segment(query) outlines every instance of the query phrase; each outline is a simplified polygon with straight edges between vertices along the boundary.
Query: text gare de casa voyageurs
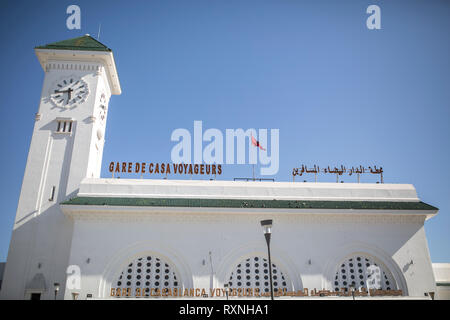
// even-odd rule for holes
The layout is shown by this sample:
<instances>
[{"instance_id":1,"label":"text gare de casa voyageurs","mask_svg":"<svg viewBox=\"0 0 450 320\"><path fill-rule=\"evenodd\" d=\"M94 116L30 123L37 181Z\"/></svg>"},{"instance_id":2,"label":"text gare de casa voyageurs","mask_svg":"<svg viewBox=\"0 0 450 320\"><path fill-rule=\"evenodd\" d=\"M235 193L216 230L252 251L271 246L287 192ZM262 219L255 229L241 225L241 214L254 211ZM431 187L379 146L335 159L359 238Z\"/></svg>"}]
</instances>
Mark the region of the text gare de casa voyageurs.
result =
<instances>
[{"instance_id":1,"label":"text gare de casa voyageurs","mask_svg":"<svg viewBox=\"0 0 450 320\"><path fill-rule=\"evenodd\" d=\"M222 175L222 168L221 164L183 164L157 163L135 162L137 163L129 162L111 162L109 165L109 172L114 173L136 173L163 174L191 174L210 175L208 174L217 175L215 174Z\"/></svg>"}]
</instances>

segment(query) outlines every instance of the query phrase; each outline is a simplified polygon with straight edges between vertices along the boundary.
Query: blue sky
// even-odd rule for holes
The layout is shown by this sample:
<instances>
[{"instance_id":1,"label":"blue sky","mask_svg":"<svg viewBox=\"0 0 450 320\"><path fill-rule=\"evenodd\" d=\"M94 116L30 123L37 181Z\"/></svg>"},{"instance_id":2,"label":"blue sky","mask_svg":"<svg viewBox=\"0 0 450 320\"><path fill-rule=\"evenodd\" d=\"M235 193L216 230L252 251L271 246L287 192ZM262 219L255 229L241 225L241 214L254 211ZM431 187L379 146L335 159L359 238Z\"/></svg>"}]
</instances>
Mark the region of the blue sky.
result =
<instances>
[{"instance_id":1,"label":"blue sky","mask_svg":"<svg viewBox=\"0 0 450 320\"><path fill-rule=\"evenodd\" d=\"M432 262L450 262L450 217L449 124L450 114L450 3L446 1L380 1L376 0L334 1L233 1L2 1L0 13L1 57L0 91L1 95L0 141L2 178L0 184L0 261L6 260L13 223L44 74L33 51L35 46L75 37L88 33L96 37L101 22L100 41L113 49L123 92L121 96L113 96L110 104L103 161L102 177L109 177L108 168L109 161L170 162L170 152L175 143L170 141L172 130L184 127L193 133L193 120L203 120L203 129L274 128L280 129L280 170L274 177L277 181L291 181L292 168L305 165L383 166L385 183L413 183L421 199L441 209L439 214L425 224ZM381 30L368 30L366 9L371 3L381 7ZM66 9L72 3L81 7L81 30L68 30ZM251 165L226 165L221 179L251 176ZM321 175L319 181L335 181L335 177ZM366 176L361 181L374 182L376 178ZM344 177L345 182L355 182L355 177Z\"/></svg>"}]
</instances>

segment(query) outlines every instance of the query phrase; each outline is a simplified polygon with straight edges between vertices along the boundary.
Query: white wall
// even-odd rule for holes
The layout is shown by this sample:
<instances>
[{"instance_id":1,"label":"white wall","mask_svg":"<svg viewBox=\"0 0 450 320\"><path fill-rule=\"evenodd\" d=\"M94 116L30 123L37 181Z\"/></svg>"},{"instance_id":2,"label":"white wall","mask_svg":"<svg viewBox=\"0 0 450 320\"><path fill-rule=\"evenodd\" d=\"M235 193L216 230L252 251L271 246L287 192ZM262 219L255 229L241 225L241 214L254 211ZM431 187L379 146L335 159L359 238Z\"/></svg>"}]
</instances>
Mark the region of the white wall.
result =
<instances>
[{"instance_id":1,"label":"white wall","mask_svg":"<svg viewBox=\"0 0 450 320\"><path fill-rule=\"evenodd\" d=\"M274 221L272 244L272 260L291 280L294 291L304 288L331 289L336 268L345 257L353 253L366 253L376 258L391 271L400 289L411 296L424 297L425 292L434 291L434 281L423 226L424 217L416 216L345 215L272 213L268 210L260 213L238 214L232 212L222 213L166 212L123 211L119 208L97 210L92 206L88 211L71 214L75 221L70 260L69 264L80 266L82 275L81 300L90 292L94 298L107 298L111 284L126 265L137 256L153 252L163 257L176 268L185 288L210 288L211 267L209 263L209 251L212 255L213 287L222 287L235 265L245 258L254 255L266 255L266 246L259 220L271 217ZM71 290L66 290L65 298L71 299Z\"/></svg>"},{"instance_id":2,"label":"white wall","mask_svg":"<svg viewBox=\"0 0 450 320\"><path fill-rule=\"evenodd\" d=\"M26 298L25 289L36 273L42 273L46 281L46 289L42 294L43 299L53 299L53 282L65 283L65 272L70 252L73 224L71 220L64 216L59 207L59 203L77 194L82 179L86 177L99 177L103 142L99 151L94 147L97 140L96 133L99 123L93 118L97 113L99 91L106 92L109 102L110 93L103 64L93 61L81 61L59 60L56 54L45 66L46 71L26 166L8 256L1 294L1 298L16 299ZM68 76L80 77L88 84L90 93L85 102L75 108L63 108L54 106L49 98L57 82ZM56 133L57 123L56 118L70 118L74 120L72 133ZM50 201L53 185L56 189L54 199ZM72 53L69 51L64 51L65 55Z\"/></svg>"},{"instance_id":3,"label":"white wall","mask_svg":"<svg viewBox=\"0 0 450 320\"><path fill-rule=\"evenodd\" d=\"M450 300L450 263L433 263L432 266L436 282L436 292L435 299L440 300Z\"/></svg>"}]
</instances>

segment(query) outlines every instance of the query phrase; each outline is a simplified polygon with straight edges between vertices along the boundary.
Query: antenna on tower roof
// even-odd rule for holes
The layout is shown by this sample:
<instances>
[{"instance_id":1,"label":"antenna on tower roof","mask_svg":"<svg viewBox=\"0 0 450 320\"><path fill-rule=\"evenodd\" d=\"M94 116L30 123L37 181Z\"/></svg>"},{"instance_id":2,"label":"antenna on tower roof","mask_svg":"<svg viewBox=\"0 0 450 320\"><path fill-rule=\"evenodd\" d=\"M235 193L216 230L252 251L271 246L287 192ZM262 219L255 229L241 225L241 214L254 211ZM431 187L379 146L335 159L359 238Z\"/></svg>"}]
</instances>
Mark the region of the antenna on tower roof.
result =
<instances>
[{"instance_id":1,"label":"antenna on tower roof","mask_svg":"<svg viewBox=\"0 0 450 320\"><path fill-rule=\"evenodd\" d=\"M99 27L97 39L99 42L100 38L101 24L100 22Z\"/></svg>"}]
</instances>

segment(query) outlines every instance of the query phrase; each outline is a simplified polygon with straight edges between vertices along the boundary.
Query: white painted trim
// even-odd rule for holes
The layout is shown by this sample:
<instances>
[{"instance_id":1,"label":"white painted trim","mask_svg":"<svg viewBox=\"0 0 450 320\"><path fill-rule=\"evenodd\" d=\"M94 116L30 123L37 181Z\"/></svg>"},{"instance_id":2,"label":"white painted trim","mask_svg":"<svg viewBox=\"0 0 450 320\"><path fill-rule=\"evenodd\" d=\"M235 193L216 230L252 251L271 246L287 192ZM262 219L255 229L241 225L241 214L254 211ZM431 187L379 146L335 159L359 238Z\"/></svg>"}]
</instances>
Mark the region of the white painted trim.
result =
<instances>
[{"instance_id":1,"label":"white painted trim","mask_svg":"<svg viewBox=\"0 0 450 320\"><path fill-rule=\"evenodd\" d=\"M47 67L47 61L52 60L70 61L73 63L83 63L81 64L90 63L101 63L105 68L109 86L112 94L121 95L121 88L113 54L112 52L100 51L72 50L41 49L40 49L34 49L42 68L46 72L47 72L53 69Z\"/></svg>"},{"instance_id":2,"label":"white painted trim","mask_svg":"<svg viewBox=\"0 0 450 320\"><path fill-rule=\"evenodd\" d=\"M433 215L436 211L426 210L379 210L375 209L369 210L337 209L296 209L252 208L228 208L206 207L164 207L142 206L105 206L83 205L69 205L61 204L60 206L65 215L75 218L82 213L100 214L110 213L119 215L163 213L173 213L210 214L275 214L273 213L290 215L294 214L333 215L375 215L380 216L384 215L389 216L428 216Z\"/></svg>"}]
</instances>

